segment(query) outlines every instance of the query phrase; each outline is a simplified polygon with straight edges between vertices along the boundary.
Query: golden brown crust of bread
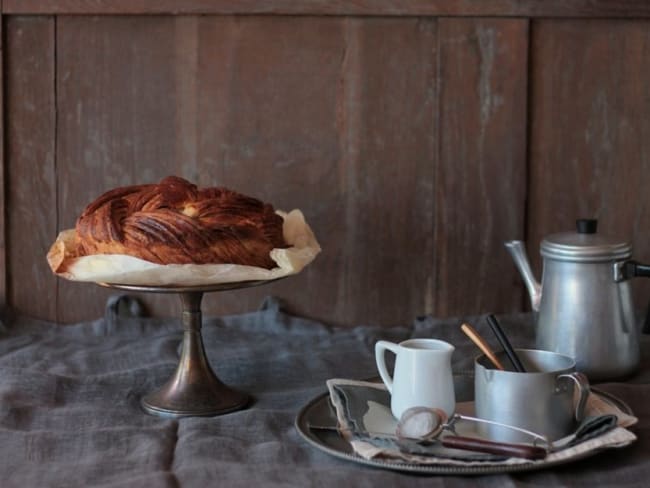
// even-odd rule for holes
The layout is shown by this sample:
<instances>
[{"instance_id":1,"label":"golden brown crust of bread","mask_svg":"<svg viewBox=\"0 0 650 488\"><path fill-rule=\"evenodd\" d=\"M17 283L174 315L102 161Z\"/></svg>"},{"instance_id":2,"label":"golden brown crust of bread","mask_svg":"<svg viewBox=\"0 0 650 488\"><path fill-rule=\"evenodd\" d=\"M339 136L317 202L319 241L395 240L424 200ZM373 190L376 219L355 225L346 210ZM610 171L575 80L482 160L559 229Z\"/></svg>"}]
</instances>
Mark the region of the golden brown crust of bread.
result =
<instances>
[{"instance_id":1,"label":"golden brown crust of bread","mask_svg":"<svg viewBox=\"0 0 650 488\"><path fill-rule=\"evenodd\" d=\"M270 269L276 266L269 254L271 249L287 247L282 231L283 218L275 213L271 205L228 189L219 187L201 188L179 177L172 176L164 179L158 184L137 185L118 188L107 192L88 205L76 222L76 231L81 255L104 254L126 254L159 264L188 264L227 263L256 266Z\"/></svg>"}]
</instances>

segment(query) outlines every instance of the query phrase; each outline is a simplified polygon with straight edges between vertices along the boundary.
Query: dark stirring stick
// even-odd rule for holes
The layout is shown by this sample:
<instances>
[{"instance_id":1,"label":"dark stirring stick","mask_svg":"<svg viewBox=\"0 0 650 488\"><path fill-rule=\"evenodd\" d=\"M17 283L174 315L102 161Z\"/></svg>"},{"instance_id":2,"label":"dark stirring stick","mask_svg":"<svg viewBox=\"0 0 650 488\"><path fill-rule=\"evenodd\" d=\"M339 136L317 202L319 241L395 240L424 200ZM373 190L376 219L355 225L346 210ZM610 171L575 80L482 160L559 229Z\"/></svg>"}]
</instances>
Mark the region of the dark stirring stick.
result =
<instances>
[{"instance_id":1,"label":"dark stirring stick","mask_svg":"<svg viewBox=\"0 0 650 488\"><path fill-rule=\"evenodd\" d=\"M518 372L524 372L526 371L507 338L494 315L491 314L487 316L487 321L500 344L503 348L514 368Z\"/></svg>"}]
</instances>

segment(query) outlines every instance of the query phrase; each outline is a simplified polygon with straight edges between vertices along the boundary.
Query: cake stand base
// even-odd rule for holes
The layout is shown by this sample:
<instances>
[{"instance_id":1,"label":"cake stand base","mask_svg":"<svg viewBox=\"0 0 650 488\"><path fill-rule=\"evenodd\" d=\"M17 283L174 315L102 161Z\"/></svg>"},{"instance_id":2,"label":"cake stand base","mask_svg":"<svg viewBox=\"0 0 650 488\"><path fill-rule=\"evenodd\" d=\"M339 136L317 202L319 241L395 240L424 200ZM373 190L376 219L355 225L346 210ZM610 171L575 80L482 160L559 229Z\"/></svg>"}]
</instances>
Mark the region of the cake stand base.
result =
<instances>
[{"instance_id":1,"label":"cake stand base","mask_svg":"<svg viewBox=\"0 0 650 488\"><path fill-rule=\"evenodd\" d=\"M232 389L220 381L211 368L205 353L201 333L202 316L200 305L203 293L194 291L180 293L183 308L182 319L184 334L180 359L174 375L158 390L143 397L141 401L142 406L149 414L176 418L188 416L213 416L243 408L249 401L249 396Z\"/></svg>"},{"instance_id":2,"label":"cake stand base","mask_svg":"<svg viewBox=\"0 0 650 488\"><path fill-rule=\"evenodd\" d=\"M175 373L160 389L144 396L141 400L141 405L146 412L153 415L170 418L176 418L196 416L216 416L244 408L250 401L249 395L233 389L223 383L212 370L205 353L201 332L202 322L201 303L204 292L248 287L266 283L264 282L244 282L235 284L194 287L162 287L109 284L100 283L100 285L124 290L164 293L178 293L181 299L182 311L183 340L180 358Z\"/></svg>"}]
</instances>

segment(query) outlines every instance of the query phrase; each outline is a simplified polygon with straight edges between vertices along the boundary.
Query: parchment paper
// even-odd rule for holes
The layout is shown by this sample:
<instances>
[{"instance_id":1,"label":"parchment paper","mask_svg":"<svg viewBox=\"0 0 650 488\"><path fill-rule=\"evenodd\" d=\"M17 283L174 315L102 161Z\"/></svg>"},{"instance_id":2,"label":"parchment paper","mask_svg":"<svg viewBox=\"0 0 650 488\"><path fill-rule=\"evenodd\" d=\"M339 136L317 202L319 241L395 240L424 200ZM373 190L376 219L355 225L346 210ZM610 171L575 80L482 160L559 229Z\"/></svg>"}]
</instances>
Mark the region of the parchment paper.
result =
<instances>
[{"instance_id":1,"label":"parchment paper","mask_svg":"<svg viewBox=\"0 0 650 488\"><path fill-rule=\"evenodd\" d=\"M291 247L284 249L273 249L270 255L278 266L270 270L258 267L230 264L180 264L160 265L127 255L109 254L76 256L75 229L61 231L48 253L47 258L53 272L64 278L76 281L155 286L195 286L256 280L271 280L298 273L316 257L322 249L300 210L296 209L290 212L276 211L284 218L283 231L285 240Z\"/></svg>"}]
</instances>

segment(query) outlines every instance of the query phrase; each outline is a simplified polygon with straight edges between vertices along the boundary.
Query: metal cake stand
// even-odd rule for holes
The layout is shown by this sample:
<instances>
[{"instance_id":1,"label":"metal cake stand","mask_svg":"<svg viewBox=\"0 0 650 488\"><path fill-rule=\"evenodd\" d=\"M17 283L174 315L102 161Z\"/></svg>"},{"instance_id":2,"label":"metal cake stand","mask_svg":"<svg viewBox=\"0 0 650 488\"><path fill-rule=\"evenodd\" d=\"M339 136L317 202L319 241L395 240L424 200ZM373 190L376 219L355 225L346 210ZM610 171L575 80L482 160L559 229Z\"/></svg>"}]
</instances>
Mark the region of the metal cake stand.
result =
<instances>
[{"instance_id":1,"label":"metal cake stand","mask_svg":"<svg viewBox=\"0 0 650 488\"><path fill-rule=\"evenodd\" d=\"M216 376L206 357L201 333L202 321L201 303L204 293L251 287L269 283L276 280L261 280L197 286L149 286L103 283L97 284L106 287L135 292L166 293L174 293L180 296L182 307L182 315L181 319L184 332L180 359L174 374L161 388L141 398L141 405L147 413L168 418L177 418L193 416L216 416L244 408L251 399L248 394L235 390L226 385Z\"/></svg>"}]
</instances>

